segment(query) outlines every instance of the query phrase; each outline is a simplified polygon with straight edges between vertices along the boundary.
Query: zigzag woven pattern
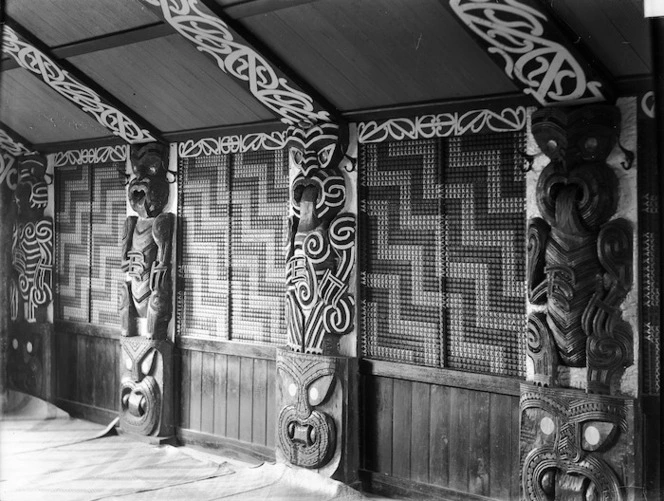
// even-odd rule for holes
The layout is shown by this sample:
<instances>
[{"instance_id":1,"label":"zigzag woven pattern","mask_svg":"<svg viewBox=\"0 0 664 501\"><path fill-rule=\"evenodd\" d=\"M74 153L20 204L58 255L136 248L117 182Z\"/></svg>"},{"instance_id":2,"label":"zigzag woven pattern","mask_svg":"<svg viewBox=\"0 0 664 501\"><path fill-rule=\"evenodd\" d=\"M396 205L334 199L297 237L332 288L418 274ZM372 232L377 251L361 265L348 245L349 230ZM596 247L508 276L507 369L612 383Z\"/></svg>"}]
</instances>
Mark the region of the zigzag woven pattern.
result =
<instances>
[{"instance_id":1,"label":"zigzag woven pattern","mask_svg":"<svg viewBox=\"0 0 664 501\"><path fill-rule=\"evenodd\" d=\"M478 372L518 376L524 373L522 337L525 325L525 181L518 151L524 147L524 133L478 135L458 138L409 141L366 145L361 148L361 205L363 214L362 333L363 352L367 357L432 366L442 366Z\"/></svg>"},{"instance_id":2,"label":"zigzag woven pattern","mask_svg":"<svg viewBox=\"0 0 664 501\"><path fill-rule=\"evenodd\" d=\"M441 340L443 295L440 287L443 274L444 257L439 190L439 167L441 159L440 140L422 140L365 145L361 150L362 222L363 254L362 283L363 353L368 357L429 366L441 366L444 359Z\"/></svg>"},{"instance_id":3,"label":"zigzag woven pattern","mask_svg":"<svg viewBox=\"0 0 664 501\"><path fill-rule=\"evenodd\" d=\"M88 165L61 167L55 170L55 176L56 276L55 285L56 295L55 318L62 320L89 322L90 239L90 197L91 185Z\"/></svg>"},{"instance_id":4,"label":"zigzag woven pattern","mask_svg":"<svg viewBox=\"0 0 664 501\"><path fill-rule=\"evenodd\" d=\"M228 325L229 293L229 205L230 199L228 179L229 157L225 155L181 159L179 169L181 174L179 186L179 211L180 221L178 281L178 336L216 336L229 339Z\"/></svg>"},{"instance_id":5,"label":"zigzag woven pattern","mask_svg":"<svg viewBox=\"0 0 664 501\"><path fill-rule=\"evenodd\" d=\"M90 319L91 323L119 326L119 284L125 278L121 268L120 253L124 221L126 217L126 192L118 174L119 163L105 163L92 166L91 262L90 281Z\"/></svg>"},{"instance_id":6,"label":"zigzag woven pattern","mask_svg":"<svg viewBox=\"0 0 664 501\"><path fill-rule=\"evenodd\" d=\"M274 151L262 151L239 154L234 157L231 181L231 284L231 337L235 340L285 344L286 329L284 316L285 308L285 267L284 250L286 242L289 188L288 161L284 150Z\"/></svg>"},{"instance_id":7,"label":"zigzag woven pattern","mask_svg":"<svg viewBox=\"0 0 664 501\"><path fill-rule=\"evenodd\" d=\"M518 151L525 151L525 136L521 133L506 133L455 138L448 141L444 175L443 199L445 208L446 274L443 284L446 294L446 339L449 367L479 372L518 376L524 373L522 337L525 326L525 179Z\"/></svg>"}]
</instances>

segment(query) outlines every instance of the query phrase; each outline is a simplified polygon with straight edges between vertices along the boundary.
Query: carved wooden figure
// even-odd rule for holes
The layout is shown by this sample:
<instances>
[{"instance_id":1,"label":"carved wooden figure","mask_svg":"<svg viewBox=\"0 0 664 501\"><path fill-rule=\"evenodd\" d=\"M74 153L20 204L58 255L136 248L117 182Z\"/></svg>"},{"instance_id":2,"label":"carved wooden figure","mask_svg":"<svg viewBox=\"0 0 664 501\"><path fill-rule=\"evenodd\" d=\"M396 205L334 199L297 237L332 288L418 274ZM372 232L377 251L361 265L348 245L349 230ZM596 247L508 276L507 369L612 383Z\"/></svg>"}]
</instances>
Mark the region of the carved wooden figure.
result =
<instances>
[{"instance_id":1,"label":"carved wooden figure","mask_svg":"<svg viewBox=\"0 0 664 501\"><path fill-rule=\"evenodd\" d=\"M357 459L357 424L352 416L356 409L348 408L355 396L356 361L350 358L297 353L286 349L279 349L277 353L278 394L277 445L277 457L294 465L315 470L322 474L350 483L356 480Z\"/></svg>"},{"instance_id":2,"label":"carved wooden figure","mask_svg":"<svg viewBox=\"0 0 664 501\"><path fill-rule=\"evenodd\" d=\"M299 127L289 127L289 143L290 163L300 169L291 186L291 202L294 214L290 219L287 255L287 314L288 346L295 351L319 354L338 354L338 338L351 331L354 325L355 299L349 292L349 279L355 260L355 216L351 213L342 213L346 199L345 179L338 166L344 154L344 145L339 136L339 126L329 123L314 125L307 123Z\"/></svg>"},{"instance_id":3,"label":"carved wooden figure","mask_svg":"<svg viewBox=\"0 0 664 501\"><path fill-rule=\"evenodd\" d=\"M528 231L528 279L530 302L546 305L546 311L534 313L529 317L527 351L534 365L536 383L556 386L558 364L574 367L587 367L587 390L607 394L611 385L632 361L632 333L628 324L622 320L620 306L632 284L632 228L628 220L611 219L616 210L619 188L617 178L605 161L619 137L620 112L615 106L595 105L574 110L544 109L534 113L532 123L533 134L540 148L552 160L540 175L536 188L537 204L543 217L530 220Z\"/></svg>"},{"instance_id":4,"label":"carved wooden figure","mask_svg":"<svg viewBox=\"0 0 664 501\"><path fill-rule=\"evenodd\" d=\"M636 498L640 481L635 475L640 446L636 437L636 401L628 398L586 394L577 390L568 390L557 388L545 388L524 384L521 388L520 413L520 428L522 500L583 500L616 501Z\"/></svg>"},{"instance_id":5,"label":"carved wooden figure","mask_svg":"<svg viewBox=\"0 0 664 501\"><path fill-rule=\"evenodd\" d=\"M130 157L134 178L128 185L128 200L138 216L129 216L125 222L122 251L122 267L127 273L127 280L121 289L122 362L120 423L122 430L157 439L173 435L173 346L168 338L168 327L172 313L172 291L171 264L174 215L163 211L168 202L169 186L167 179L168 150L165 146L155 143L131 147Z\"/></svg>"},{"instance_id":6,"label":"carved wooden figure","mask_svg":"<svg viewBox=\"0 0 664 501\"><path fill-rule=\"evenodd\" d=\"M51 217L43 216L48 203L48 189L46 179L46 158L39 156L28 156L19 161L18 181L15 192L15 199L17 210L17 221L14 227L12 243L12 260L13 272L10 285L11 317L12 321L47 322L47 311L52 299L53 235L53 222Z\"/></svg>"}]
</instances>

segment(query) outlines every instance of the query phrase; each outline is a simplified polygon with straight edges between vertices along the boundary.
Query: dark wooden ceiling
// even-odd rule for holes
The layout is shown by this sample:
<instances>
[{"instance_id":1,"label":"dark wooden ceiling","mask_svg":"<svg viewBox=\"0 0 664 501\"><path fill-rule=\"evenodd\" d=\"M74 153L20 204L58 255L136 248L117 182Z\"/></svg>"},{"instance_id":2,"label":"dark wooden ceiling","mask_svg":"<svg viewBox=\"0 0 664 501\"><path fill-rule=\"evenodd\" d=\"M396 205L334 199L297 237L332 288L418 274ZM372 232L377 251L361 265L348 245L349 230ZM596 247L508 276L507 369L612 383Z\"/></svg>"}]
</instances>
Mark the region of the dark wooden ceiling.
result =
<instances>
[{"instance_id":1,"label":"dark wooden ceiling","mask_svg":"<svg viewBox=\"0 0 664 501\"><path fill-rule=\"evenodd\" d=\"M520 94L519 90L450 12L446 0L210 0L220 13L267 50L269 57L351 120L378 113L399 115L405 105L426 105L456 100ZM52 54L86 76L89 81L126 106L127 110L173 138L213 130L219 127L276 122L279 118L175 31L140 0L6 0L6 17L22 26L49 49ZM617 81L647 81L650 69L648 24L643 17L641 0L541 0L541 4L559 21L588 57ZM5 56L0 75L0 121L35 145L47 147L59 143L113 137L105 128Z\"/></svg>"}]
</instances>

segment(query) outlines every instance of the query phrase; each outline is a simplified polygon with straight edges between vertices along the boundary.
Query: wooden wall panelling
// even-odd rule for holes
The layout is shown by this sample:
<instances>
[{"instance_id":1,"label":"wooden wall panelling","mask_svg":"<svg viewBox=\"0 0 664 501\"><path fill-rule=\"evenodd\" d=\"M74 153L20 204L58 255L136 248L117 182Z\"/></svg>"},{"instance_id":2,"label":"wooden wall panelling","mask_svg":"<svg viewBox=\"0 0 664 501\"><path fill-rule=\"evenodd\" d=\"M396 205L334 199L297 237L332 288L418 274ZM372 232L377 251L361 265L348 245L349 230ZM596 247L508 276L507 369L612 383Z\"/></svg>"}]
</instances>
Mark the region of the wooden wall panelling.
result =
<instances>
[{"instance_id":1,"label":"wooden wall panelling","mask_svg":"<svg viewBox=\"0 0 664 501\"><path fill-rule=\"evenodd\" d=\"M226 382L227 386L226 430L226 436L230 438L239 439L239 423L240 391L240 357L228 356L227 378Z\"/></svg>"},{"instance_id":2,"label":"wooden wall panelling","mask_svg":"<svg viewBox=\"0 0 664 501\"><path fill-rule=\"evenodd\" d=\"M251 442L266 445L266 435L267 413L275 413L274 408L267 408L267 381L270 376L268 372L268 362L265 360L253 360L253 366L252 417L252 433Z\"/></svg>"},{"instance_id":3,"label":"wooden wall panelling","mask_svg":"<svg viewBox=\"0 0 664 501\"><path fill-rule=\"evenodd\" d=\"M465 492L470 499L512 499L518 497L519 488L518 441L518 396L509 394L500 394L459 387L448 387L438 384L365 374L363 378L364 422L362 452L363 468L369 472L368 478L373 489L384 489L420 495L449 495L453 497Z\"/></svg>"},{"instance_id":4,"label":"wooden wall panelling","mask_svg":"<svg viewBox=\"0 0 664 501\"><path fill-rule=\"evenodd\" d=\"M227 398L226 390L227 372L228 361L226 355L219 354L215 354L215 394L214 421L213 434L221 436L225 436L226 432L226 420Z\"/></svg>"},{"instance_id":5,"label":"wooden wall panelling","mask_svg":"<svg viewBox=\"0 0 664 501\"><path fill-rule=\"evenodd\" d=\"M189 417L189 408L191 404L190 399L192 393L190 388L191 382L191 356L192 352L188 350L181 350L181 360L180 383L181 392L180 405L180 418L179 427L186 429L192 428Z\"/></svg>"},{"instance_id":6,"label":"wooden wall panelling","mask_svg":"<svg viewBox=\"0 0 664 501\"><path fill-rule=\"evenodd\" d=\"M189 397L189 428L201 431L201 413L202 391L202 362L203 352L195 351L190 354L190 360Z\"/></svg>"},{"instance_id":7,"label":"wooden wall panelling","mask_svg":"<svg viewBox=\"0 0 664 501\"><path fill-rule=\"evenodd\" d=\"M253 400L252 396L253 388L253 359L245 358L240 358L240 373L239 424L239 433L238 437L241 441L252 442L253 414Z\"/></svg>"},{"instance_id":8,"label":"wooden wall panelling","mask_svg":"<svg viewBox=\"0 0 664 501\"><path fill-rule=\"evenodd\" d=\"M203 432L212 434L214 431L214 420L215 398L216 393L215 388L216 379L215 374L215 354L203 352L202 355L201 378L201 423L200 428Z\"/></svg>"}]
</instances>

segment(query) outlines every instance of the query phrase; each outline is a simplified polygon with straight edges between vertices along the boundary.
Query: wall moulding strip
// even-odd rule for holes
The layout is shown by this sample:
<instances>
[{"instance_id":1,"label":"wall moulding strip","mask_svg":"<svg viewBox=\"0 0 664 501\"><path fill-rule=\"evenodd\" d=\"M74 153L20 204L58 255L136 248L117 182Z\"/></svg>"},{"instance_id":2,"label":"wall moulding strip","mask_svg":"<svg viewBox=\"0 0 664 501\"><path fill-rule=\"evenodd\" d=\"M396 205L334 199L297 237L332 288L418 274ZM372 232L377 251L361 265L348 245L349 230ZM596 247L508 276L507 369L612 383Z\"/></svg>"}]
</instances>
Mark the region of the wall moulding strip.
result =
<instances>
[{"instance_id":1,"label":"wall moulding strip","mask_svg":"<svg viewBox=\"0 0 664 501\"><path fill-rule=\"evenodd\" d=\"M276 346L272 345L262 345L232 341L214 338L202 338L183 336L176 338L176 346L184 350L197 351L257 359L272 360L276 360Z\"/></svg>"},{"instance_id":2,"label":"wall moulding strip","mask_svg":"<svg viewBox=\"0 0 664 501\"><path fill-rule=\"evenodd\" d=\"M358 139L360 144L375 143L391 140L413 140L425 138L459 136L466 134L472 134L521 131L526 127L528 114L525 106L511 107L496 111L489 109L480 109L461 112L457 111L419 116L411 118L397 118L380 121L359 122L358 127Z\"/></svg>"}]
</instances>

